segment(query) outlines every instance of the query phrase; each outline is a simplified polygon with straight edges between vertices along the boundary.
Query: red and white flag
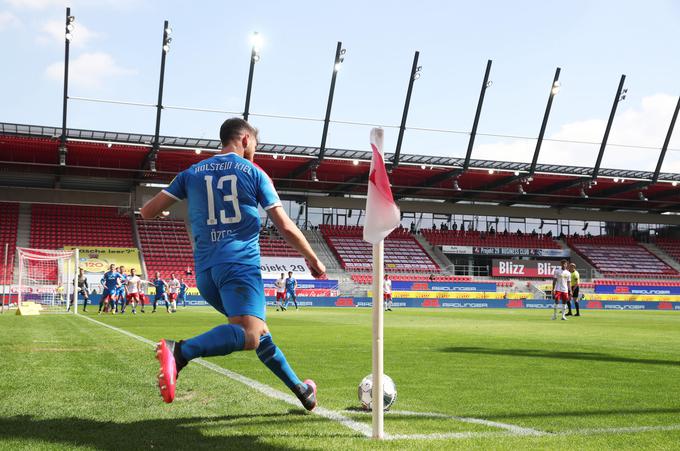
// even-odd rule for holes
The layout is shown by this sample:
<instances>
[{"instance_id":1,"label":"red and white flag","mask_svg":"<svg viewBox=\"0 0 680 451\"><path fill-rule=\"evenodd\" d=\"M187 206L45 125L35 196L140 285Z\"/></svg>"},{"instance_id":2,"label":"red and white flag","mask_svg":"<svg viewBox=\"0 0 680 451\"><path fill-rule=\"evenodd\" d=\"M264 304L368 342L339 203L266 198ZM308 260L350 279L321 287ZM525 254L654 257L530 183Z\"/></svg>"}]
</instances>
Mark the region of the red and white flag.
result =
<instances>
[{"instance_id":1,"label":"red and white flag","mask_svg":"<svg viewBox=\"0 0 680 451\"><path fill-rule=\"evenodd\" d=\"M389 181L383 157L383 145L384 131L379 128L372 128L370 135L372 151L372 157L370 169L366 207L366 216L363 235L365 241L376 244L385 239L400 223L400 211L393 198Z\"/></svg>"}]
</instances>

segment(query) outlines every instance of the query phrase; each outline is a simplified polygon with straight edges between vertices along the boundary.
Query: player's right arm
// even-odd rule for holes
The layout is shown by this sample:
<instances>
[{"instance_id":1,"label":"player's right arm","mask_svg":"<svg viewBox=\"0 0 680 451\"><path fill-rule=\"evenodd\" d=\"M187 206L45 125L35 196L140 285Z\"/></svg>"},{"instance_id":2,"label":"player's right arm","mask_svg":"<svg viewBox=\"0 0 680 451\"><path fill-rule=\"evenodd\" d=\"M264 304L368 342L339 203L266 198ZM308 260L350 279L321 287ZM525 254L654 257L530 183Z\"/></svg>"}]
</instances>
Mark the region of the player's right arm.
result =
<instances>
[{"instance_id":1,"label":"player's right arm","mask_svg":"<svg viewBox=\"0 0 680 451\"><path fill-rule=\"evenodd\" d=\"M182 172L177 175L166 189L164 189L158 193L141 208L140 212L142 219L152 219L159 216L176 202L186 198L185 177L185 173Z\"/></svg>"},{"instance_id":2,"label":"player's right arm","mask_svg":"<svg viewBox=\"0 0 680 451\"><path fill-rule=\"evenodd\" d=\"M267 210L269 216L286 242L302 255L308 262L314 276L318 277L324 274L326 270L325 265L319 259L302 233L292 220L288 216L282 206L275 206Z\"/></svg>"}]
</instances>

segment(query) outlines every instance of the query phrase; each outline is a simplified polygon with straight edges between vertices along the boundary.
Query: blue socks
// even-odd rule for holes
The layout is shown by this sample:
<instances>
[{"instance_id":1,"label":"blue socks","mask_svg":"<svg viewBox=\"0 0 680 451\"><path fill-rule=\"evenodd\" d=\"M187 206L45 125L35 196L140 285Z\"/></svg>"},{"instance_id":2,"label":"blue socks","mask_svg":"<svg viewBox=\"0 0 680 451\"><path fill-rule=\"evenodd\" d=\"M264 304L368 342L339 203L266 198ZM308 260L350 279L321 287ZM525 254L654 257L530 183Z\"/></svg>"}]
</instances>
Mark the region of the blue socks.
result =
<instances>
[{"instance_id":1,"label":"blue socks","mask_svg":"<svg viewBox=\"0 0 680 451\"><path fill-rule=\"evenodd\" d=\"M245 333L243 328L239 325L225 324L216 327L205 333L182 342L181 351L182 356L188 360L191 360L198 357L206 357L227 355L235 351L240 351L244 349L245 343Z\"/></svg>"},{"instance_id":2,"label":"blue socks","mask_svg":"<svg viewBox=\"0 0 680 451\"><path fill-rule=\"evenodd\" d=\"M260 343L256 351L257 357L278 377L282 380L289 389L294 390L301 382L295 373L289 365L283 353L273 342L271 334L266 334L260 337Z\"/></svg>"}]
</instances>

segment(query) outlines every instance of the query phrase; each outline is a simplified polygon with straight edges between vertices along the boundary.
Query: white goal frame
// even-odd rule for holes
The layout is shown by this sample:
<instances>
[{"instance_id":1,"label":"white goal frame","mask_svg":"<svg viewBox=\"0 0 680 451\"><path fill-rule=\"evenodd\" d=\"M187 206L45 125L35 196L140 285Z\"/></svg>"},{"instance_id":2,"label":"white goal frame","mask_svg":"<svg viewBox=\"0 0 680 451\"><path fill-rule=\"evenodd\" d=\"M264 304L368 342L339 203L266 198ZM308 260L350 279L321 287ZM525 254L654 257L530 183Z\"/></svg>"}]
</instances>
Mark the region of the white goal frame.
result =
<instances>
[{"instance_id":1,"label":"white goal frame","mask_svg":"<svg viewBox=\"0 0 680 451\"><path fill-rule=\"evenodd\" d=\"M19 309L24 302L33 302L39 305L41 313L69 313L78 314L78 274L79 250L58 250L34 249L17 247L17 257L19 273L18 284L14 286L12 291L17 292L17 301ZM51 274L56 268L56 278ZM57 287L62 287L61 291Z\"/></svg>"}]
</instances>

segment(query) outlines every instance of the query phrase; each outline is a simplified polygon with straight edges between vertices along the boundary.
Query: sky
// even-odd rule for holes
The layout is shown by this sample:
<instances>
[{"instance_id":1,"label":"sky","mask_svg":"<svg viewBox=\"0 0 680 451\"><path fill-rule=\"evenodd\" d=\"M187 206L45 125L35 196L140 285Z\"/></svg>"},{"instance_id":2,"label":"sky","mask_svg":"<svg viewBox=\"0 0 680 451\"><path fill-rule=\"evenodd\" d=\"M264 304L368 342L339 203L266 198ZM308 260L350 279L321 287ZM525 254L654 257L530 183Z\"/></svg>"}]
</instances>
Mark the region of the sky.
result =
<instances>
[{"instance_id":1,"label":"sky","mask_svg":"<svg viewBox=\"0 0 680 451\"><path fill-rule=\"evenodd\" d=\"M250 54L250 35L256 30L263 38L261 57L255 68L251 112L323 119L337 42L342 41L346 54L337 82L331 119L394 126L400 123L414 52L419 51L422 77L415 81L407 127L454 130L454 134L407 129L401 153L464 157L487 59L492 59L491 86L487 91L472 158L530 162L556 67L561 67L561 90L555 98L539 162L593 166L621 74L626 74L627 99L620 102L602 164L608 168L654 170L680 91L680 34L680 2L671 0L625 1L432 1L284 1L70 0L0 0L0 39L2 51L0 122L61 126L65 6L70 6L76 19L71 48L69 94L75 96L156 104L163 21L170 20L173 40L167 59L163 105L243 112ZM114 105L71 100L68 127L154 134L155 108ZM254 117L250 121L261 130L261 142L316 146L320 145L322 122ZM161 133L165 135L218 139L219 124L229 115L164 109ZM370 126L330 124L327 147L368 150ZM671 143L662 171L680 173L680 124ZM388 127L384 138L387 153L396 146L397 128Z\"/></svg>"}]
</instances>

